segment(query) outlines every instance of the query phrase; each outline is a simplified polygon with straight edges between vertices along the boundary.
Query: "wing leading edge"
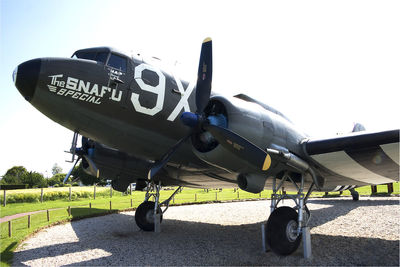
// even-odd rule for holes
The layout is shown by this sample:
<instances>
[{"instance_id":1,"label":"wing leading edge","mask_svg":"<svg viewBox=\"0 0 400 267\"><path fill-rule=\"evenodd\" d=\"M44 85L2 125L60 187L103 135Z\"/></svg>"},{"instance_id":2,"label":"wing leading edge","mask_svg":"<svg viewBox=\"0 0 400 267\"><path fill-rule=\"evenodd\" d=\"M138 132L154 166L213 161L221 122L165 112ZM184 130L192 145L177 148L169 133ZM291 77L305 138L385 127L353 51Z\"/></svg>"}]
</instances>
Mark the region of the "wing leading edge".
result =
<instances>
[{"instance_id":1,"label":"wing leading edge","mask_svg":"<svg viewBox=\"0 0 400 267\"><path fill-rule=\"evenodd\" d=\"M329 139L311 140L305 143L305 151L316 165L325 179L326 183L333 185L336 180L336 185L349 185L378 184L391 183L399 180L399 130L392 130L388 131L371 133L361 132Z\"/></svg>"}]
</instances>

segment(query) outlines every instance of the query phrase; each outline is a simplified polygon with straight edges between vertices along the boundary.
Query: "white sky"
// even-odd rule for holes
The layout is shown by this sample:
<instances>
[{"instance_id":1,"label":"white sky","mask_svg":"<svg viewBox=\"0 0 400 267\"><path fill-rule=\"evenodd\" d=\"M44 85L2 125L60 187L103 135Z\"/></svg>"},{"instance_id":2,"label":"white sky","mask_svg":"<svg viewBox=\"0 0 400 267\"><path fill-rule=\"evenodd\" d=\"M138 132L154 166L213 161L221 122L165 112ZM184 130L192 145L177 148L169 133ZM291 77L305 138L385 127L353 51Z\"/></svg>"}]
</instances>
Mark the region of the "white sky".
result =
<instances>
[{"instance_id":1,"label":"white sky","mask_svg":"<svg viewBox=\"0 0 400 267\"><path fill-rule=\"evenodd\" d=\"M58 162L66 173L72 165L63 161L69 156L62 151L69 149L73 133L52 122L24 100L12 83L11 75L14 68L24 61L38 57L70 57L75 50L88 47L109 45L123 50L146 53L173 62L177 59L184 72L183 76L195 77L202 39L209 36L213 38L214 71L213 76L213 89L227 95L245 93L278 109L291 119L299 127L312 136L328 136L351 131L354 122L360 122L370 131L399 128L400 52L400 1L171 1L88 1L1 0L1 8L0 137L1 146L0 176L14 165L23 165L28 169L50 175L53 164Z\"/></svg>"}]
</instances>

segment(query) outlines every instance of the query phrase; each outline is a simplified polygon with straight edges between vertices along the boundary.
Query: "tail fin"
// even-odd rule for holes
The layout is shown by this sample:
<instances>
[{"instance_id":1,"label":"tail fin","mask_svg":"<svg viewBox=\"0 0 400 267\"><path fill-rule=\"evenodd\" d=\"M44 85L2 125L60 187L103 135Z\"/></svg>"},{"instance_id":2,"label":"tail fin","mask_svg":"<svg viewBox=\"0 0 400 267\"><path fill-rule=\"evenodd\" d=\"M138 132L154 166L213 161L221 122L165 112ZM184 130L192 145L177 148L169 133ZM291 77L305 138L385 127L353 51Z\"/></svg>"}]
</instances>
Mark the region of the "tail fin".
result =
<instances>
[{"instance_id":1,"label":"tail fin","mask_svg":"<svg viewBox=\"0 0 400 267\"><path fill-rule=\"evenodd\" d=\"M357 132L364 131L366 130L364 126L362 124L358 123L354 123L354 126L352 132Z\"/></svg>"}]
</instances>

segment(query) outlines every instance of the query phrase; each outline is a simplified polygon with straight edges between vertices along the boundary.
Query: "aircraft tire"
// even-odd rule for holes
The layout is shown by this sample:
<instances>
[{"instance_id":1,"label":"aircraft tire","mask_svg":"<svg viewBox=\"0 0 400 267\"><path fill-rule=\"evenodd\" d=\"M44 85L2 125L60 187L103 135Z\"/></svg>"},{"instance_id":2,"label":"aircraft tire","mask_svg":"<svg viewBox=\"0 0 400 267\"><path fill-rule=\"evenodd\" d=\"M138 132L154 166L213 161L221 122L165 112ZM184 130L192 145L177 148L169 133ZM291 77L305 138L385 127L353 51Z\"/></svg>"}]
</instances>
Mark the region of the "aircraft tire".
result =
<instances>
[{"instance_id":1,"label":"aircraft tire","mask_svg":"<svg viewBox=\"0 0 400 267\"><path fill-rule=\"evenodd\" d=\"M292 230L297 229L298 221L298 213L293 208L287 207L279 207L272 212L267 222L267 230L266 240L267 244L272 251L279 255L289 255L296 251L300 244L301 239L301 235L296 237L295 235L289 233L290 228Z\"/></svg>"},{"instance_id":2,"label":"aircraft tire","mask_svg":"<svg viewBox=\"0 0 400 267\"><path fill-rule=\"evenodd\" d=\"M140 204L136 210L135 215L135 219L137 226L141 229L145 231L154 231L154 210L155 202L151 201L146 201L141 204ZM160 207L158 207L158 212L161 214L160 219L160 224L162 221L162 212Z\"/></svg>"}]
</instances>

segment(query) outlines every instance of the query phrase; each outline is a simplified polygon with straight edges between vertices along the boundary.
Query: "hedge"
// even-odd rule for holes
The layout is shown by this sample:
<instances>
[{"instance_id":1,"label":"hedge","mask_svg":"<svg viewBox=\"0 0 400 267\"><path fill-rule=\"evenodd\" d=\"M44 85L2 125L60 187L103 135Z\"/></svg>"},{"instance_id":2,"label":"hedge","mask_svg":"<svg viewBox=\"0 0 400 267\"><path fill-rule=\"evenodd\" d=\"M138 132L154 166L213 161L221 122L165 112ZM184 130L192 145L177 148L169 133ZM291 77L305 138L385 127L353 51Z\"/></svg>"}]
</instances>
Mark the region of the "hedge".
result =
<instances>
[{"instance_id":1,"label":"hedge","mask_svg":"<svg viewBox=\"0 0 400 267\"><path fill-rule=\"evenodd\" d=\"M40 202L41 198L40 192L38 193L22 193L12 194L6 195L6 203L27 203L27 202L31 203ZM43 195L43 201L60 200L64 199L65 200L69 200L69 191L54 191L52 192L45 192ZM84 199L89 199L93 198L93 192L85 191L71 191L71 200ZM96 192L96 197L108 197L111 195L107 189L102 191ZM3 204L3 198L4 197L0 196L0 203Z\"/></svg>"},{"instance_id":2,"label":"hedge","mask_svg":"<svg viewBox=\"0 0 400 267\"><path fill-rule=\"evenodd\" d=\"M0 185L0 190L11 190L24 189L28 188L28 184L3 184L5 185Z\"/></svg>"}]
</instances>

